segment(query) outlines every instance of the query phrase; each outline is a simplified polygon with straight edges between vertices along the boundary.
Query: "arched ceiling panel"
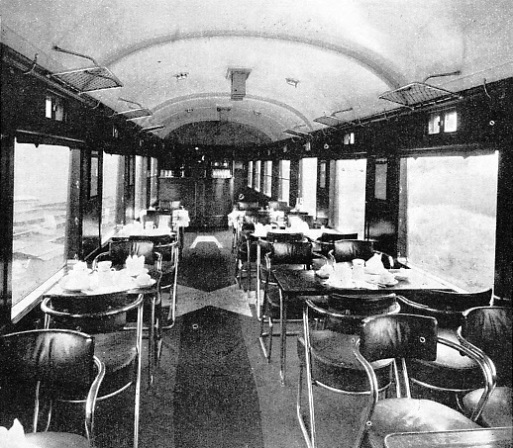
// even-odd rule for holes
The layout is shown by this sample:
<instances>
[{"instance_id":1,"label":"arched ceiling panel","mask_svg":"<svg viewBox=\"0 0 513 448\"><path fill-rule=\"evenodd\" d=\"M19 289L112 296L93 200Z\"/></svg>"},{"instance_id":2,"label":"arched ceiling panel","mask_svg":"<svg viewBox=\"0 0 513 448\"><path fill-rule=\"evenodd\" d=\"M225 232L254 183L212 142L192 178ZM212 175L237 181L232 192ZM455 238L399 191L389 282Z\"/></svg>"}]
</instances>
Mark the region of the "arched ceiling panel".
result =
<instances>
[{"instance_id":1,"label":"arched ceiling panel","mask_svg":"<svg viewBox=\"0 0 513 448\"><path fill-rule=\"evenodd\" d=\"M2 41L31 59L38 53L38 64L52 72L88 67L91 61L51 50L54 45L94 58L100 65L107 65L123 83L123 87L90 94L118 112L131 107L119 97L137 102L154 112L152 117L137 122L144 126L162 123L167 127L157 134L163 136L187 123L219 120L218 106L231 109L222 120L254 127L274 141L285 138L284 129L312 131L323 127L315 119L342 110L350 110L336 117L349 121L396 108L395 104L377 98L384 91L440 73L459 71L457 76L430 79L431 84L458 91L513 75L513 2L509 0L475 0L471 2L440 0L425 2L406 0L322 0L306 2L287 0L219 0L214 2L166 0L49 0L41 1L9 0L2 5ZM226 77L229 67L251 70L245 84L247 94L242 101L230 101L230 80ZM189 74L183 81L176 78L181 72ZM295 86L285 83L286 78L298 81Z\"/></svg>"}]
</instances>

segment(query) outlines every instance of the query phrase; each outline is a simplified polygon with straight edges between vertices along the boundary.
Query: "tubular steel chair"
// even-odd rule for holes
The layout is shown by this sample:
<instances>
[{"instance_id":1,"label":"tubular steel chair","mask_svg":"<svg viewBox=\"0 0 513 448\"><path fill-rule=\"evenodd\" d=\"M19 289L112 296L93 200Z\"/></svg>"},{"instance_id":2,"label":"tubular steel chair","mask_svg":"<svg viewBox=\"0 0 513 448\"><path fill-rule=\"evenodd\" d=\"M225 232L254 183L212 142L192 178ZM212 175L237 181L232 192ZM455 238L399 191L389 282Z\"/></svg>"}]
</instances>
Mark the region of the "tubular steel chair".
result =
<instances>
[{"instance_id":1,"label":"tubular steel chair","mask_svg":"<svg viewBox=\"0 0 513 448\"><path fill-rule=\"evenodd\" d=\"M437 357L435 361L416 359L407 360L411 379L417 386L417 392L422 395L430 394L442 396L450 392L450 396L458 401L459 396L479 387L481 383L481 376L479 366L470 358L462 355L456 350L450 347L439 345L437 352ZM434 317L438 323L438 335L459 345L457 330L463 322L465 310L472 307L489 305L492 299L492 289L484 291L472 293L463 293L429 290L406 294L399 296L402 312Z\"/></svg>"},{"instance_id":2,"label":"tubular steel chair","mask_svg":"<svg viewBox=\"0 0 513 448\"><path fill-rule=\"evenodd\" d=\"M94 354L94 339L86 334L69 330L30 330L0 336L0 424L11 424L14 418L21 419L25 429L32 427L32 434L27 434L27 443L36 443L29 446L50 446L55 448L82 447L94 447L94 414L97 395L105 373L104 364ZM49 431L54 403L71 399L84 401L84 422L85 436L72 433ZM39 419L44 416L46 420L43 432L39 432Z\"/></svg>"},{"instance_id":3,"label":"tubular steel chair","mask_svg":"<svg viewBox=\"0 0 513 448\"><path fill-rule=\"evenodd\" d=\"M367 317L363 319L359 334L359 340L354 345L353 354L367 375L370 393L363 396L368 397L354 446L360 447L365 438L366 446L383 448L386 434L402 432L435 431L454 429L463 429L480 427L477 423L454 409L431 400L411 399L405 358L419 358L429 360L435 360L438 342L452 346L457 345L452 342L438 337L436 319L430 317L402 314ZM393 359L394 380L396 393L394 398L379 399L380 380L373 364L379 361ZM460 348L465 354L474 358L481 368L486 386L480 404L485 403L494 385L492 373L488 367L488 363L468 349ZM304 428L304 435L310 448L316 447L315 416L312 404L310 410L310 433ZM312 376L312 371L307 362L307 376L310 383ZM403 377L401 382L400 371Z\"/></svg>"},{"instance_id":4,"label":"tubular steel chair","mask_svg":"<svg viewBox=\"0 0 513 448\"><path fill-rule=\"evenodd\" d=\"M41 308L45 315L45 327L70 328L86 332L94 337L95 342L94 353L105 365L105 375L99 393L98 400L109 399L134 385L134 429L133 446L137 448L138 444L142 354L143 306L144 298L143 294L129 296L126 292L94 295L58 295L46 297L41 304ZM137 324L136 331L125 331L127 315L131 310L137 310Z\"/></svg>"},{"instance_id":5,"label":"tubular steel chair","mask_svg":"<svg viewBox=\"0 0 513 448\"><path fill-rule=\"evenodd\" d=\"M280 325L283 325L283 320L294 321L301 320L303 303L302 301L288 304L287 316L284 315L283 296L272 276L275 269L311 269L312 264L315 256L311 243L306 241L294 241L290 242L276 242L271 244L269 250L265 255L265 282L263 302L263 306L261 314L261 325L259 339L263 354L269 363L271 359L273 337L279 337L281 334L273 331L274 321L279 319ZM264 341L269 338L268 348ZM297 335L297 333L287 333L287 335Z\"/></svg>"},{"instance_id":6,"label":"tubular steel chair","mask_svg":"<svg viewBox=\"0 0 513 448\"><path fill-rule=\"evenodd\" d=\"M488 307L475 307L464 312L464 323L458 330L458 336L462 343L480 355L484 353L492 360L496 373L497 385L482 410L479 421L484 426L493 427L513 426L512 415L512 309L508 307L501 307L492 306ZM477 389L465 395L462 400L462 409L468 413L475 413L482 395L482 389Z\"/></svg>"},{"instance_id":7,"label":"tubular steel chair","mask_svg":"<svg viewBox=\"0 0 513 448\"><path fill-rule=\"evenodd\" d=\"M172 289L170 309L166 321L166 328L170 328L174 324L169 324L169 318L174 319L175 314L178 264L178 243L172 239L171 235L148 236L144 235L141 236L130 236L127 240L109 241L108 251L98 254L93 261L92 265L94 270L99 261L110 260L116 268L122 269L128 256L133 255L145 257L145 266L148 270L151 277L157 281L156 286L157 294L145 294L145 300L150 305L150 319L145 330L150 330L150 355L158 362L160 358L162 342L162 331L164 327L163 320L162 299L161 294L162 290ZM153 376L150 374L150 384Z\"/></svg>"},{"instance_id":8,"label":"tubular steel chair","mask_svg":"<svg viewBox=\"0 0 513 448\"><path fill-rule=\"evenodd\" d=\"M169 292L170 300L170 307L167 315L166 322L162 325L162 329L168 329L173 327L175 322L176 316L177 285L179 258L179 243L174 235L168 234L162 235L145 235L131 236L130 241L142 242L146 241L150 241L154 243L154 253L157 254L156 268L160 273L160 280L158 290L160 295L163 292ZM155 304L159 308L157 311L157 319L162 319L162 301L160 296ZM133 249L139 252L141 250ZM141 256L141 253L136 254Z\"/></svg>"},{"instance_id":9,"label":"tubular steel chair","mask_svg":"<svg viewBox=\"0 0 513 448\"><path fill-rule=\"evenodd\" d=\"M374 250L374 242L370 240L345 239L336 241L333 243L334 247L329 256L336 262L350 262L354 259L362 259L367 261L376 253L381 254L381 260L385 268L388 269L394 268L395 263L393 257L387 254Z\"/></svg>"},{"instance_id":10,"label":"tubular steel chair","mask_svg":"<svg viewBox=\"0 0 513 448\"><path fill-rule=\"evenodd\" d=\"M303 384L305 379L304 370L307 369L307 394L310 415L315 415L314 406L314 385L339 394L354 395L369 394L367 374L355 357L353 352L356 348L360 325L365 317L378 314L396 314L401 310L394 294L383 293L357 294L343 294L333 293L328 296L327 302L318 302L307 299L303 312L303 334L298 336L299 375L297 397L297 416L305 438L309 437L302 406ZM378 378L378 388L382 393L390 386L392 378L392 359L373 362L372 366Z\"/></svg>"}]
</instances>

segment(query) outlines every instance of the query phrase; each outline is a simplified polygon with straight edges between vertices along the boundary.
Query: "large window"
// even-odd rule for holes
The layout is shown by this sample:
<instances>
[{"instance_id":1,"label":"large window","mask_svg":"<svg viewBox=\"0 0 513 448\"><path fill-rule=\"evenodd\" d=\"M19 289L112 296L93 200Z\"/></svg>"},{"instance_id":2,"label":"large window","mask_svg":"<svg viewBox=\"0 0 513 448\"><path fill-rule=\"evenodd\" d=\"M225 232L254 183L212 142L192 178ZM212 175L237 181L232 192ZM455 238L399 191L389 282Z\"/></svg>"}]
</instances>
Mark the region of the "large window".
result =
<instances>
[{"instance_id":1,"label":"large window","mask_svg":"<svg viewBox=\"0 0 513 448\"><path fill-rule=\"evenodd\" d=\"M255 171L254 186L255 190L260 191L261 187L261 161L256 161L255 164Z\"/></svg>"},{"instance_id":2,"label":"large window","mask_svg":"<svg viewBox=\"0 0 513 448\"><path fill-rule=\"evenodd\" d=\"M124 157L119 155L104 153L103 157L102 212L101 232L102 242L106 242L111 237L114 232L116 225L122 224L123 214L117 215L117 210L120 199L123 195L124 181Z\"/></svg>"},{"instance_id":3,"label":"large window","mask_svg":"<svg viewBox=\"0 0 513 448\"><path fill-rule=\"evenodd\" d=\"M355 160L339 160L331 162L330 187L330 214L329 219L332 226L341 232L346 233L358 233L359 237L363 239L364 235L365 216L366 184L366 177L367 163L366 159L359 159Z\"/></svg>"},{"instance_id":4,"label":"large window","mask_svg":"<svg viewBox=\"0 0 513 448\"><path fill-rule=\"evenodd\" d=\"M14 209L12 285L14 306L59 270L63 265L65 257L65 235L66 231L70 154L70 148L61 146L22 144L16 142L14 162Z\"/></svg>"},{"instance_id":5,"label":"large window","mask_svg":"<svg viewBox=\"0 0 513 448\"><path fill-rule=\"evenodd\" d=\"M309 215L316 216L316 212L317 204L316 206L317 180L317 166L318 158L304 158L300 160L299 167L299 190L298 194L299 202L298 204L301 211L308 212Z\"/></svg>"},{"instance_id":6,"label":"large window","mask_svg":"<svg viewBox=\"0 0 513 448\"><path fill-rule=\"evenodd\" d=\"M290 160L279 160L279 200L286 202L287 205L289 205L290 191Z\"/></svg>"},{"instance_id":7,"label":"large window","mask_svg":"<svg viewBox=\"0 0 513 448\"><path fill-rule=\"evenodd\" d=\"M488 155L411 158L406 159L407 181L406 195L407 213L407 231L408 259L413 263L468 291L475 291L493 286L498 162L498 153Z\"/></svg>"},{"instance_id":8,"label":"large window","mask_svg":"<svg viewBox=\"0 0 513 448\"><path fill-rule=\"evenodd\" d=\"M272 161L265 161L264 164L264 188L263 193L268 196L271 196L272 192Z\"/></svg>"},{"instance_id":9,"label":"large window","mask_svg":"<svg viewBox=\"0 0 513 448\"><path fill-rule=\"evenodd\" d=\"M249 161L248 164L248 173L247 186L251 188L253 187L253 161Z\"/></svg>"}]
</instances>

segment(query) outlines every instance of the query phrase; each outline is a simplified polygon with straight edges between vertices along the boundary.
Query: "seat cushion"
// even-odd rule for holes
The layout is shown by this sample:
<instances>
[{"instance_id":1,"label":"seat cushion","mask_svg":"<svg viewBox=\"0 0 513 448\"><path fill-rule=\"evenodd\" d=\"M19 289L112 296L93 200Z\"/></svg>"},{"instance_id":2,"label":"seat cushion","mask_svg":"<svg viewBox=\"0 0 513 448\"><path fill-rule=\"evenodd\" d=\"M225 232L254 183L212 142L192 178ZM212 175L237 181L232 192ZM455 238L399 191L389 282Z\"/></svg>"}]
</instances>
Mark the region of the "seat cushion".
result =
<instances>
[{"instance_id":1,"label":"seat cushion","mask_svg":"<svg viewBox=\"0 0 513 448\"><path fill-rule=\"evenodd\" d=\"M481 416L482 424L488 427L496 427L513 426L512 405L512 389L508 387L499 387L494 389L483 410ZM466 394L462 401L464 409L470 413L476 409L480 398L483 392L483 389L477 389L467 394Z\"/></svg>"},{"instance_id":2,"label":"seat cushion","mask_svg":"<svg viewBox=\"0 0 513 448\"><path fill-rule=\"evenodd\" d=\"M360 393L369 391L370 387L367 374L355 356L353 350L357 350L356 345L359 336L352 334L345 334L328 330L319 330L311 332L312 357L312 375L314 380L331 387L349 392ZM378 386L381 391L390 385L392 362L390 358L371 363L378 379ZM305 363L305 350L303 337L298 337L298 355L300 362Z\"/></svg>"},{"instance_id":3,"label":"seat cushion","mask_svg":"<svg viewBox=\"0 0 513 448\"><path fill-rule=\"evenodd\" d=\"M50 432L39 432L37 433L30 433L25 436L27 443L26 448L90 448L90 445L88 441L85 437L72 433Z\"/></svg>"},{"instance_id":4,"label":"seat cushion","mask_svg":"<svg viewBox=\"0 0 513 448\"><path fill-rule=\"evenodd\" d=\"M481 386L483 382L483 374L478 364L467 356L462 356L459 351L438 342L437 347L437 359L434 361L428 361L416 359L411 359L407 360L408 372L412 380L421 382L434 388L449 390L454 390L469 391ZM457 336L455 331L450 329L438 329L438 336L459 343Z\"/></svg>"},{"instance_id":5,"label":"seat cushion","mask_svg":"<svg viewBox=\"0 0 513 448\"><path fill-rule=\"evenodd\" d=\"M433 401L421 399L407 399L395 398L378 401L371 419L372 424L368 433L369 446L383 448L384 444L384 439L387 434L405 432L434 431L441 431L457 429L464 429L479 428L480 426L459 412L442 404Z\"/></svg>"},{"instance_id":6,"label":"seat cushion","mask_svg":"<svg viewBox=\"0 0 513 448\"><path fill-rule=\"evenodd\" d=\"M127 330L111 333L99 334L95 335L95 353L105 365L105 376L100 388L100 397L115 391L134 380L135 362L137 358L137 352L135 344L136 334L136 330Z\"/></svg>"}]
</instances>

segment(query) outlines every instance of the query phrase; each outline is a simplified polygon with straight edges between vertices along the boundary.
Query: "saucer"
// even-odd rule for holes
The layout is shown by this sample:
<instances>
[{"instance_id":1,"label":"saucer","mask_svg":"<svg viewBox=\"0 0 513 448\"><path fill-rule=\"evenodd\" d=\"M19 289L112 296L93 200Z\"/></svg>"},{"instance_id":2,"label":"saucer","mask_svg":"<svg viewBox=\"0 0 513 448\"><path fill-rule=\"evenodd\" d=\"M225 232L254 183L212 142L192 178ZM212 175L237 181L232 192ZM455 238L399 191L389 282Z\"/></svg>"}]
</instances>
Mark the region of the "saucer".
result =
<instances>
[{"instance_id":1,"label":"saucer","mask_svg":"<svg viewBox=\"0 0 513 448\"><path fill-rule=\"evenodd\" d=\"M382 283L380 282L376 283L380 286L385 287L389 287L397 285L399 282L398 280L394 279L393 281L386 283Z\"/></svg>"},{"instance_id":2,"label":"saucer","mask_svg":"<svg viewBox=\"0 0 513 448\"><path fill-rule=\"evenodd\" d=\"M136 271L136 272L125 269L126 273L130 276L132 277L136 277L142 274L144 274L148 273L148 269L147 268L143 268L143 269Z\"/></svg>"},{"instance_id":3,"label":"saucer","mask_svg":"<svg viewBox=\"0 0 513 448\"><path fill-rule=\"evenodd\" d=\"M153 286L156 282L156 280L154 279L149 279L151 280L147 283L142 284L140 283L135 282L136 287L139 288L144 288Z\"/></svg>"}]
</instances>

